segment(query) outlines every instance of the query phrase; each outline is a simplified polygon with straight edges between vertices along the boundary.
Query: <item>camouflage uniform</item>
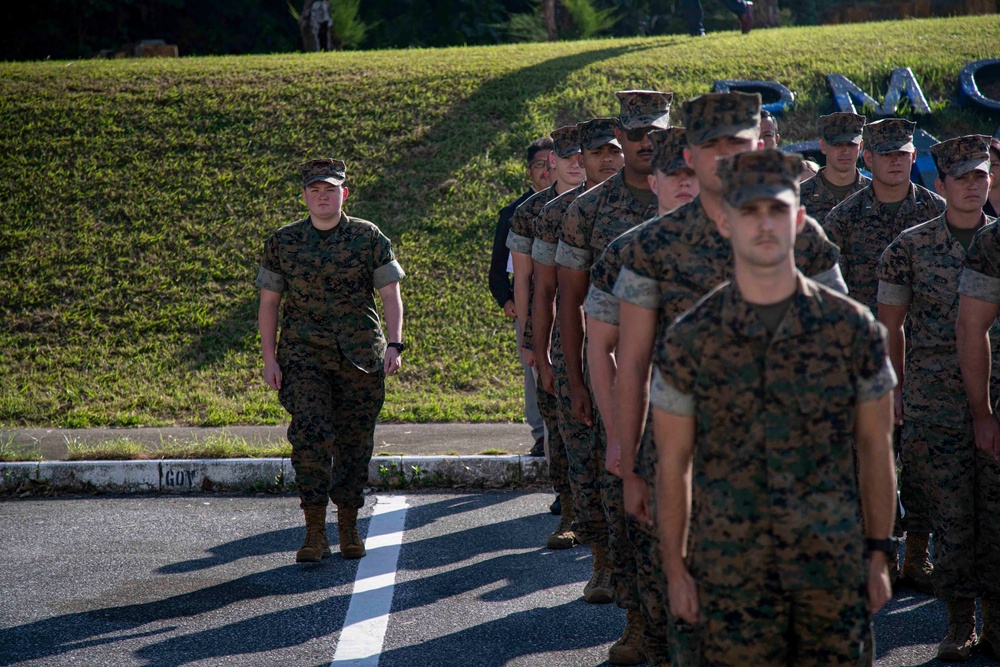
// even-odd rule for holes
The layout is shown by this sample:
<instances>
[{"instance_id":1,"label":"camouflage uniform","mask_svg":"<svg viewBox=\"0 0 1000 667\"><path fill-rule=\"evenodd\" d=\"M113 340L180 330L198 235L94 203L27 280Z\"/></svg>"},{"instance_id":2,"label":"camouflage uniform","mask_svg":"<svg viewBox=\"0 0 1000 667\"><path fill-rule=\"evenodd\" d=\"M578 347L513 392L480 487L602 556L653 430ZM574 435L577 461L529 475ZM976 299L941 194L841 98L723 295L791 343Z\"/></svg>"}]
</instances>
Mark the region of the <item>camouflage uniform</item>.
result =
<instances>
[{"instance_id":1,"label":"camouflage uniform","mask_svg":"<svg viewBox=\"0 0 1000 667\"><path fill-rule=\"evenodd\" d=\"M976 450L972 430L972 424L959 368L955 327L958 310L958 287L966 251L948 230L945 214L903 232L884 252L879 267L879 303L908 307L909 326L903 383L904 419L902 456L904 473L901 479L901 499L908 512L914 507L929 525L912 528L935 533L935 562L932 576L937 596L944 600L976 597L976 572L984 571L976 562L974 507L975 484L969 484L969 479L982 479L976 472ZM991 332L994 381L1000 378L1000 325L995 324ZM984 215L984 223L994 221Z\"/></svg>"},{"instance_id":2,"label":"camouflage uniform","mask_svg":"<svg viewBox=\"0 0 1000 667\"><path fill-rule=\"evenodd\" d=\"M266 242L256 284L259 288L283 294L283 311L277 355L283 378L278 398L292 417L287 436L292 446L292 460L302 508L327 506L328 498L343 508L361 508L372 450L375 422L384 401L383 359L386 347L374 299L374 291L401 279L405 274L396 260L389 240L373 223L344 215L325 241L308 217L277 230Z\"/></svg>"},{"instance_id":3,"label":"camouflage uniform","mask_svg":"<svg viewBox=\"0 0 1000 667\"><path fill-rule=\"evenodd\" d=\"M945 203L943 198L921 186L911 183L906 199L894 215L876 198L872 183L837 205L822 223L831 240L841 249L841 268L851 296L874 311L877 307L878 263L882 253L895 238L904 230L938 216L945 210ZM887 119L865 126L865 149L879 154L912 147L912 134L914 123L898 119Z\"/></svg>"},{"instance_id":4,"label":"camouflage uniform","mask_svg":"<svg viewBox=\"0 0 1000 667\"><path fill-rule=\"evenodd\" d=\"M972 527L971 507L955 501L972 492L966 481L974 463L972 427L958 362L955 328L958 308L958 284L966 251L948 228L945 214L903 232L886 250L879 265L879 304L908 307L908 324L903 389L905 422L902 431L902 473L900 481L901 499L907 511L907 528L912 531L935 531L935 568L932 577L938 597L946 600L975 597L973 542L958 522ZM935 145L932 150L941 164L955 164L955 160L941 153L960 155L969 151L965 137ZM988 171L987 140L973 139L982 144L983 170Z\"/></svg>"},{"instance_id":5,"label":"camouflage uniform","mask_svg":"<svg viewBox=\"0 0 1000 667\"><path fill-rule=\"evenodd\" d=\"M557 494L572 492L568 477L568 466L565 443L559 427L557 398L543 389L538 383L539 390L536 395L537 404L548 434L549 456L549 477ZM531 196L517 208L511 219L511 229L508 235L507 246L513 252L530 255L534 238L534 220L548 202L556 196L556 184L549 187ZM529 317L522 335L522 347L531 351L534 347L529 305Z\"/></svg>"},{"instance_id":6,"label":"camouflage uniform","mask_svg":"<svg viewBox=\"0 0 1000 667\"><path fill-rule=\"evenodd\" d=\"M573 270L590 271L594 261L612 240L656 214L657 206L655 196L647 207L636 199L625 183L623 169L601 184L579 196L568 209L563 221L556 253L556 263ZM616 604L630 610L640 609L643 617L643 643L649 660L659 662L667 659L666 646L658 646L656 639L648 635L657 629L648 607L641 604L640 590L648 587L647 582L638 580L637 560L644 552L635 523L625 512L622 480L606 470L604 464L607 442L603 425L595 411L595 426L592 441L592 468L599 477L602 499L608 530L608 542L614 564ZM652 127L669 127L670 94L653 91L625 91L617 93L621 107L620 120L625 130Z\"/></svg>"},{"instance_id":7,"label":"camouflage uniform","mask_svg":"<svg viewBox=\"0 0 1000 667\"><path fill-rule=\"evenodd\" d=\"M603 463L593 457L592 428L575 420L572 416L569 386L561 340L558 314L559 300L557 295L551 343L552 370L555 376L559 410L559 423L567 449L570 482L576 507L575 512L574 530L581 542L589 544L597 540L606 540L607 526L602 507L599 481ZM589 188L584 183L550 201L535 220L532 259L541 264L554 267L560 229L567 210L576 198ZM595 119L577 125L579 145L583 149L594 149L609 143L617 143L613 131L618 125L617 119Z\"/></svg>"},{"instance_id":8,"label":"camouflage uniform","mask_svg":"<svg viewBox=\"0 0 1000 667\"><path fill-rule=\"evenodd\" d=\"M801 184L800 192L801 202L809 215L821 223L835 206L845 199L869 185L872 180L856 169L856 178L851 190L845 197L840 198L831 191L822 177L826 170L824 166L815 176ZM849 113L839 112L820 117L819 126L821 136L828 145L850 142L860 143L862 136L862 129L866 120L865 116Z\"/></svg>"},{"instance_id":9,"label":"camouflage uniform","mask_svg":"<svg viewBox=\"0 0 1000 667\"><path fill-rule=\"evenodd\" d=\"M892 389L896 381L888 361L884 330L863 306L799 274L797 292L773 338L734 283L724 283L704 297L672 327L657 348L650 401L659 409L696 418L692 509L687 566L699 585L703 621L698 628L703 664L859 664L870 630L866 596L867 556L855 466L853 431L858 403L879 398ZM797 655L789 656L785 628L792 629L797 638Z\"/></svg>"},{"instance_id":10,"label":"camouflage uniform","mask_svg":"<svg viewBox=\"0 0 1000 667\"><path fill-rule=\"evenodd\" d=\"M838 199L828 188L822 176L827 168L823 167L816 175L803 183L801 191L802 203L809 215L818 221L823 221L836 205L850 197L868 186L872 180L859 171L852 189L845 199Z\"/></svg>"},{"instance_id":11,"label":"camouflage uniform","mask_svg":"<svg viewBox=\"0 0 1000 667\"><path fill-rule=\"evenodd\" d=\"M629 521L630 535L633 543L639 603L645 618L643 641L649 660L655 664L665 661L670 652L668 632L670 625L667 602L667 584L660 557L660 545L656 529L634 521ZM584 308L587 317L616 326L620 324L618 299L612 292L622 266L622 251L640 231L656 221L654 217L627 231L607 245L591 269L591 282ZM682 155L686 144L684 128L675 127L651 132L650 136L654 149L652 160L653 168L668 174L688 166ZM651 498L650 509L655 509L655 500Z\"/></svg>"},{"instance_id":12,"label":"camouflage uniform","mask_svg":"<svg viewBox=\"0 0 1000 667\"><path fill-rule=\"evenodd\" d=\"M658 313L657 339L661 338L671 322L696 302L703 294L729 277L732 265L731 245L718 232L715 223L708 218L700 198L696 197L692 202L642 225L614 251L620 252L619 268L607 283L617 304L620 299ZM755 127L759 120L760 97L736 93L704 96L684 102L685 115L688 119L687 142L704 143L718 132L735 137L743 127ZM800 269L836 285L838 281L837 250L825 237L818 225L810 219L796 241L796 262ZM650 485L650 507L655 507L655 471L656 451L648 418L636 460L635 471ZM655 528L643 530L650 552L646 563L658 567L659 542ZM599 303L607 303L608 299L594 291L590 307L596 314ZM654 591L667 585L658 574L648 588ZM687 640L682 633L675 633L670 639L674 646ZM666 616L665 610L655 621L662 627Z\"/></svg>"},{"instance_id":13,"label":"camouflage uniform","mask_svg":"<svg viewBox=\"0 0 1000 667\"><path fill-rule=\"evenodd\" d=\"M669 328L656 345L650 403L659 410L695 418L691 515L687 567L698 584L702 621L697 628L697 650L703 664L860 664L871 635L866 589L868 564L854 451L854 429L858 404L879 398L893 389L895 379L887 354L884 330L863 306L797 273L797 288L778 327L771 333L735 283L724 283L707 294ZM719 163L726 201L736 208L751 200L799 191L800 157L769 151L743 153Z\"/></svg>"},{"instance_id":14,"label":"camouflage uniform","mask_svg":"<svg viewBox=\"0 0 1000 667\"><path fill-rule=\"evenodd\" d=\"M593 475L589 470L592 466L590 441L592 437L592 429L572 417L569 391L558 316L559 299L556 295L556 315L553 321L550 348L552 368L555 379L557 420L562 440L565 444L569 484L573 492L575 511L573 529L581 543L589 544L606 534L606 525L600 503L600 490L593 485ZM551 200L536 218L534 224L533 260L548 266L555 266L555 250L558 240L558 230L567 209L574 200L587 189L585 182ZM581 442L586 445L581 449Z\"/></svg>"},{"instance_id":15,"label":"camouflage uniform","mask_svg":"<svg viewBox=\"0 0 1000 667\"><path fill-rule=\"evenodd\" d=\"M962 532L954 541L967 544L975 540L975 574L980 596L997 604L1000 600L1000 464L979 448L975 448L974 455L963 459L965 483L954 499L954 512L952 525L961 526ZM1000 224L993 222L976 234L966 255L958 290L959 294L1000 305ZM997 381L997 343L991 340L994 361L991 394L996 397L1000 385ZM994 323L991 334L998 328ZM970 521L970 515L974 515L974 521Z\"/></svg>"}]
</instances>

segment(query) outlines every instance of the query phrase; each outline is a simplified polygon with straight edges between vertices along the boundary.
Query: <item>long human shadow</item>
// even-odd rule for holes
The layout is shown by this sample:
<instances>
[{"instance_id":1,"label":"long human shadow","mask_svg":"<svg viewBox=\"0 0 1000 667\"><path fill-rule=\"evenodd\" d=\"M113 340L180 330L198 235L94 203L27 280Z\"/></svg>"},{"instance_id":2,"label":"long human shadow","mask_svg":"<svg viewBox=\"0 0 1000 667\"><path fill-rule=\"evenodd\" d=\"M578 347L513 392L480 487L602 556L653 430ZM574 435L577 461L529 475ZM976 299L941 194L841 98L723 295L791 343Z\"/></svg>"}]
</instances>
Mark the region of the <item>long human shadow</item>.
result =
<instances>
[{"instance_id":1,"label":"long human shadow","mask_svg":"<svg viewBox=\"0 0 1000 667\"><path fill-rule=\"evenodd\" d=\"M219 584L152 602L138 603L56 616L19 626L0 629L0 664L42 659L64 654L80 648L111 644L122 640L118 637L102 637L102 635L136 629L151 623L191 617L221 609L237 603L279 595L311 593L348 585L355 579L357 563L348 563L336 568L319 566L307 567L287 565L241 577ZM347 595L328 598L333 604L339 600L345 611Z\"/></svg>"},{"instance_id":2,"label":"long human shadow","mask_svg":"<svg viewBox=\"0 0 1000 667\"><path fill-rule=\"evenodd\" d=\"M655 43L603 48L554 58L485 81L467 97L454 101L448 111L405 147L389 153L391 159L378 165L374 182L353 193L349 213L374 222L395 241L405 231L448 234L453 241L477 244L487 249L492 230L471 223L460 229L441 228L429 213L449 194L449 188L440 185L459 177L464 166L477 154L521 155L526 144L534 137L510 129L523 125L528 103L540 96L564 86L573 73L597 62L661 46ZM222 362L229 352L256 353L256 294L252 287L257 266L254 262L253 275L246 275L246 295L234 302L227 312L195 338L179 357L183 363L196 371ZM498 200L489 215L491 219L505 202ZM302 155L288 155L286 162L294 164ZM396 102L387 98L384 105L390 109ZM574 117L558 119L563 122L582 120ZM488 294L484 286L481 296L485 304ZM646 82L621 82L625 87ZM614 90L608 89L608 98L613 101ZM420 318L419 313L408 314L408 318ZM414 162L421 163L421 169L414 169ZM578 110L581 115L592 111ZM509 184L515 191L521 187ZM406 268L405 256L400 259Z\"/></svg>"},{"instance_id":3,"label":"long human shadow","mask_svg":"<svg viewBox=\"0 0 1000 667\"><path fill-rule=\"evenodd\" d=\"M582 601L572 601L557 606L520 611L486 623L477 624L469 628L433 639L383 652L379 660L379 667L422 667L439 664L460 665L467 667L505 667L515 660L536 654L559 653L596 647L609 644L617 639L621 632L621 624L609 623ZM560 664L549 656L536 664ZM439 656L447 656L447 664L441 661ZM596 665L607 665L607 661L599 660ZM579 667L586 667L578 663L571 663Z\"/></svg>"},{"instance_id":4,"label":"long human shadow","mask_svg":"<svg viewBox=\"0 0 1000 667\"><path fill-rule=\"evenodd\" d=\"M207 556L169 564L157 569L158 574L181 574L221 566L238 560L294 550L304 537L305 531L304 526L260 533L207 548ZM462 512L479 510L509 500L505 495L490 493L455 498L453 494L439 501L408 509L406 525L408 530L419 527L444 514L452 516ZM327 533L334 538L337 528L336 513L328 512ZM358 524L360 535L369 536L370 517L361 515Z\"/></svg>"},{"instance_id":5,"label":"long human shadow","mask_svg":"<svg viewBox=\"0 0 1000 667\"><path fill-rule=\"evenodd\" d=\"M134 653L149 665L156 667L171 667L220 657L260 653L297 646L317 638L339 634L345 620L341 608L346 600L338 596L314 603L267 613L211 629L170 638L144 646ZM479 597L484 602L502 602L550 588L579 581L582 572L589 571L589 565L574 564L575 558L568 554L560 554L561 566L539 567L539 552L505 555L445 572L396 583L392 607L393 613L415 610L502 580L508 580L508 585ZM557 646L561 651L577 645L586 646L613 641L620 627L613 623L605 623L601 631L590 637L573 639L570 646ZM500 525L491 538L502 538L509 527ZM571 634L571 628L567 628L552 637ZM568 604L587 605L580 601ZM477 539L463 534L462 538Z\"/></svg>"},{"instance_id":6,"label":"long human shadow","mask_svg":"<svg viewBox=\"0 0 1000 667\"><path fill-rule=\"evenodd\" d=\"M355 580L358 564L335 558L314 566L286 565L165 599L62 615L0 630L0 664L49 658L82 649L173 631L174 627L146 629L142 626L214 612L242 603L271 597L320 592L348 585ZM553 556L563 562L564 567L541 567L539 546L551 529L551 517L541 514L477 527L404 545L411 555L400 563L400 568L417 570L459 562L475 555L508 549L533 548L525 553L507 554L447 571L402 582L397 587L394 608L407 609L431 604L444 596L457 595L504 579L505 585L482 598L491 601L511 600L543 589L579 581L585 569L571 564L585 557L582 548ZM276 650L340 632L350 595L340 593L316 603L246 619L217 628L149 644L139 652L153 664L182 664L207 658ZM236 541L260 555L272 552L279 539L286 549L290 530L268 532L257 546L251 539ZM481 494L487 498L471 503L478 510L507 499L504 494ZM417 511L407 523L408 531L431 520L434 513ZM437 502L438 510L453 505L473 509L465 498ZM290 619L302 620L293 632L289 630ZM103 635L134 631L126 637Z\"/></svg>"}]
</instances>

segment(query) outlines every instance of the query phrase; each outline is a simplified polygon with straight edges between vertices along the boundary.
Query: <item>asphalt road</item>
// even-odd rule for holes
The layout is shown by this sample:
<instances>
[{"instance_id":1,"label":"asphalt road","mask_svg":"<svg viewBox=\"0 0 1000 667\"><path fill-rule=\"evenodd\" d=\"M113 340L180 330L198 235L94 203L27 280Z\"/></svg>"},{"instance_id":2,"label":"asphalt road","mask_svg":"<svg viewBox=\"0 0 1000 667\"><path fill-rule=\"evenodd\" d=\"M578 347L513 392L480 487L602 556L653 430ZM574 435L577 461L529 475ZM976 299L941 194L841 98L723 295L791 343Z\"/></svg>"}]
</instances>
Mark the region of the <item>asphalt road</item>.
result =
<instances>
[{"instance_id":1,"label":"asphalt road","mask_svg":"<svg viewBox=\"0 0 1000 667\"><path fill-rule=\"evenodd\" d=\"M321 564L301 565L292 562L303 533L297 499L287 496L84 497L0 502L0 665L329 665L355 627L344 620L378 621L368 604L381 595L390 606L378 667L558 667L602 665L625 620L621 609L584 604L580 595L591 568L590 552L580 547L556 553L540 547L558 519L546 512L551 493L521 492L407 493L399 560L384 541L386 513L371 518L377 498L372 495L362 513L361 534L376 526L369 538L369 558L346 562L337 555ZM942 604L924 596L901 595L876 617L877 665L929 665L946 622ZM382 572L380 560L396 563L394 586L391 566ZM338 659L334 665L376 664ZM335 514L331 513L329 530L335 535ZM978 658L967 665L990 664Z\"/></svg>"}]
</instances>

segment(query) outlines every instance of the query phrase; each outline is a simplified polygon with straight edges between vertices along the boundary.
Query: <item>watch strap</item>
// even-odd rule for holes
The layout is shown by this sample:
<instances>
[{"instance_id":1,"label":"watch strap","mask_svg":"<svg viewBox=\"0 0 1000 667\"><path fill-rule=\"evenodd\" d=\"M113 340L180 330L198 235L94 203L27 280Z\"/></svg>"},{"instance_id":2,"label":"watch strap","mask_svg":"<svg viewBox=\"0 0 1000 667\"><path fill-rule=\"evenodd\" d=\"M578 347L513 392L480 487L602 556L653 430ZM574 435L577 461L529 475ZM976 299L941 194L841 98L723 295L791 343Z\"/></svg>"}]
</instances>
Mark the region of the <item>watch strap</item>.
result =
<instances>
[{"instance_id":1,"label":"watch strap","mask_svg":"<svg viewBox=\"0 0 1000 667\"><path fill-rule=\"evenodd\" d=\"M870 538L866 539L866 544L868 552L879 551L891 555L896 554L898 550L898 539L893 537L886 539L874 539Z\"/></svg>"}]
</instances>

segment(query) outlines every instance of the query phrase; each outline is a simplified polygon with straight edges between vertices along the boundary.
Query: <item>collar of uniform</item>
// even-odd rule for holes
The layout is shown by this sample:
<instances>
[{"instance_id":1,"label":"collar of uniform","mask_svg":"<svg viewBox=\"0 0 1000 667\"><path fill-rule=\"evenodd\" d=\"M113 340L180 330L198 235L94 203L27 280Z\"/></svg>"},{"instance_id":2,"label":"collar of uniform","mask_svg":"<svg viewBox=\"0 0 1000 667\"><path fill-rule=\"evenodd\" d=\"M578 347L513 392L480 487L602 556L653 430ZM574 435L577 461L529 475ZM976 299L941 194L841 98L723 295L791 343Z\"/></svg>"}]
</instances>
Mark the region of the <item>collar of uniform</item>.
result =
<instances>
[{"instance_id":1,"label":"collar of uniform","mask_svg":"<svg viewBox=\"0 0 1000 667\"><path fill-rule=\"evenodd\" d=\"M312 232L319 236L319 231L312 222L311 216L307 216L303 221L304 225L304 232L308 234ZM332 229L339 230L349 224L350 220L346 213L342 212L341 217L337 225Z\"/></svg>"},{"instance_id":2,"label":"collar of uniform","mask_svg":"<svg viewBox=\"0 0 1000 667\"><path fill-rule=\"evenodd\" d=\"M934 224L935 243L936 247L945 247L949 248L949 254L960 260L964 260L966 251L959 241L950 231L945 213L941 213L937 218L932 219L931 224ZM980 219L980 225L977 229L977 231L989 222L989 217L982 213Z\"/></svg>"},{"instance_id":3,"label":"collar of uniform","mask_svg":"<svg viewBox=\"0 0 1000 667\"><path fill-rule=\"evenodd\" d=\"M792 338L817 330L822 327L823 319L820 290L817 286L806 280L802 274L796 270L797 287L794 298L773 338L774 341ZM770 334L751 305L743 297L734 279L726 290L721 315L723 324L735 337L756 339L767 338Z\"/></svg>"},{"instance_id":4,"label":"collar of uniform","mask_svg":"<svg viewBox=\"0 0 1000 667\"><path fill-rule=\"evenodd\" d=\"M863 175L859 169L855 168L855 178L852 185L857 186L862 182ZM824 175L828 167L824 166L817 173L815 177L819 177L820 175ZM819 183L825 185L827 182L825 178L819 181Z\"/></svg>"},{"instance_id":5,"label":"collar of uniform","mask_svg":"<svg viewBox=\"0 0 1000 667\"><path fill-rule=\"evenodd\" d=\"M908 190L902 204L896 214L898 216L907 214L915 210L917 204L916 195L916 189L912 180L908 186ZM874 210L879 210L885 205L876 197L874 189L874 182L867 186L868 190L867 195L870 200L870 205Z\"/></svg>"}]
</instances>

